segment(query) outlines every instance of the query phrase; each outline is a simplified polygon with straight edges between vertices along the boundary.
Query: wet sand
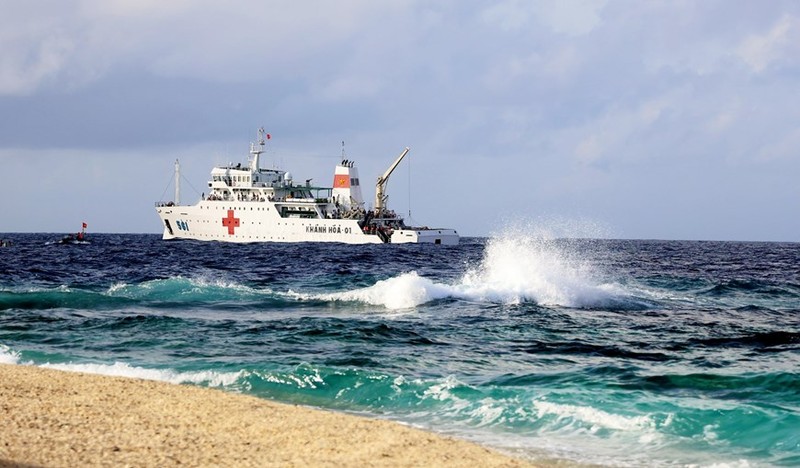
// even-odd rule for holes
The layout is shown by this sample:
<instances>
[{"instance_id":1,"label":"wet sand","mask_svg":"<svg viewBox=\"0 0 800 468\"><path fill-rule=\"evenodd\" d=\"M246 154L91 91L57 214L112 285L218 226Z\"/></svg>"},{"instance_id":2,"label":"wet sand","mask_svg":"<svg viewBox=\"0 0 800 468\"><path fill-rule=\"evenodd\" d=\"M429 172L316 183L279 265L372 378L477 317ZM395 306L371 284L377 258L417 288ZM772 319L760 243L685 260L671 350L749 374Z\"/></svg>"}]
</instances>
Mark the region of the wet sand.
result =
<instances>
[{"instance_id":1,"label":"wet sand","mask_svg":"<svg viewBox=\"0 0 800 468\"><path fill-rule=\"evenodd\" d=\"M514 467L535 466L527 461L513 458L472 443L442 436L390 422L277 403L249 396L228 393L213 389L151 381L66 372L28 366L0 365L0 466L259 466L419 466Z\"/></svg>"}]
</instances>

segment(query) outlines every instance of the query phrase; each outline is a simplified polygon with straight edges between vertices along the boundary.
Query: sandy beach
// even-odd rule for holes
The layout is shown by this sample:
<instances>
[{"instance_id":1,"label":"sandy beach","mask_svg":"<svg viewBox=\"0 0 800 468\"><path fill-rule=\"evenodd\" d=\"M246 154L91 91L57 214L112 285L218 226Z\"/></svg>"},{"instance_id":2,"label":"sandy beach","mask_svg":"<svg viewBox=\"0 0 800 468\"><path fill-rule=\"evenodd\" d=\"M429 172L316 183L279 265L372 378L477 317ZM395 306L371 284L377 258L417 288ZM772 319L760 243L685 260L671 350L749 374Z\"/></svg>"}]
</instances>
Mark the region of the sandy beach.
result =
<instances>
[{"instance_id":1,"label":"sandy beach","mask_svg":"<svg viewBox=\"0 0 800 468\"><path fill-rule=\"evenodd\" d=\"M0 466L224 466L429 466L512 467L535 466L527 461L515 459L466 441L449 438L386 421L369 419L272 402L250 396L226 393L218 390L143 380L75 373L18 365L0 365Z\"/></svg>"}]
</instances>

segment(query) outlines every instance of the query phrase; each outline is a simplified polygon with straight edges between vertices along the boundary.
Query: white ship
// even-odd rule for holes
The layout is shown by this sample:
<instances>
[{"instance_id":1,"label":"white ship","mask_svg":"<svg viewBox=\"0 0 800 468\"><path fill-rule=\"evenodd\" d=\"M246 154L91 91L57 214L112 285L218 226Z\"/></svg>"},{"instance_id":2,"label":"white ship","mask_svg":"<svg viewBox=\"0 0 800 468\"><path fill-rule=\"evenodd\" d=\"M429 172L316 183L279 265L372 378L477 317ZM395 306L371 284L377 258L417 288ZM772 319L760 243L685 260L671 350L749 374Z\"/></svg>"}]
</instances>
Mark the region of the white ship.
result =
<instances>
[{"instance_id":1,"label":"white ship","mask_svg":"<svg viewBox=\"0 0 800 468\"><path fill-rule=\"evenodd\" d=\"M402 218L386 207L386 187L389 177L410 150L406 147L382 176L377 178L374 208L366 208L363 200L358 172L354 162L343 158L335 168L332 188L312 186L309 179L303 184L295 184L290 173L282 170L260 168L259 161L269 135L259 128L257 143L251 143L249 166L241 164L213 167L208 185L210 192L194 205L180 205L180 177L178 160L175 165L175 202L157 202L156 210L164 226L163 239L187 239L244 243L261 242L335 242L355 244L386 243L426 243L452 245L458 244L460 235L453 229L406 226Z\"/></svg>"}]
</instances>

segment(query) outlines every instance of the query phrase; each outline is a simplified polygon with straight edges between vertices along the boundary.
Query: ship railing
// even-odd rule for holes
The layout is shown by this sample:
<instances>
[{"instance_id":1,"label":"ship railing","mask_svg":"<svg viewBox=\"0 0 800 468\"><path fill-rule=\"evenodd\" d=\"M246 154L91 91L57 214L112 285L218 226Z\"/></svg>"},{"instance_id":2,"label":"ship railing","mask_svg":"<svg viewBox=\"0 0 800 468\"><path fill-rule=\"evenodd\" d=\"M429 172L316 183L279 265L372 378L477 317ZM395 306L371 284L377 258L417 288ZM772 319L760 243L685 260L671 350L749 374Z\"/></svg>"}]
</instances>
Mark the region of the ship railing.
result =
<instances>
[{"instance_id":1,"label":"ship railing","mask_svg":"<svg viewBox=\"0 0 800 468\"><path fill-rule=\"evenodd\" d=\"M225 202L234 201L247 202L286 202L304 204L311 204L334 203L333 198L303 198L293 197L255 196L244 195L241 198L237 196L222 196L214 194L204 195L203 201L218 201ZM156 202L155 206L159 207L166 206L174 206L175 202Z\"/></svg>"}]
</instances>

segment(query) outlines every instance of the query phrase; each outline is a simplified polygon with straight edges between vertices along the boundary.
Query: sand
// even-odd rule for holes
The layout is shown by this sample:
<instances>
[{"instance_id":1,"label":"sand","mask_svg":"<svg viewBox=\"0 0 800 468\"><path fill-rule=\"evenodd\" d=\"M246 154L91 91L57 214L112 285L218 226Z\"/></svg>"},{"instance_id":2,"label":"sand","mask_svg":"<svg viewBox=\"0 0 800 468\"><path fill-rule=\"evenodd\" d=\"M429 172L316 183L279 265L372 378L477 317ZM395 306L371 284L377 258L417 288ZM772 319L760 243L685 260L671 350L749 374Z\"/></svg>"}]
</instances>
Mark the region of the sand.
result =
<instances>
[{"instance_id":1,"label":"sand","mask_svg":"<svg viewBox=\"0 0 800 468\"><path fill-rule=\"evenodd\" d=\"M66 372L21 365L0 365L0 466L39 466L56 467L101 466L416 466L511 467L533 466L530 462L513 458L472 443L442 436L390 422L271 402L263 399L205 388L151 381Z\"/></svg>"}]
</instances>

